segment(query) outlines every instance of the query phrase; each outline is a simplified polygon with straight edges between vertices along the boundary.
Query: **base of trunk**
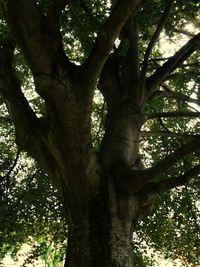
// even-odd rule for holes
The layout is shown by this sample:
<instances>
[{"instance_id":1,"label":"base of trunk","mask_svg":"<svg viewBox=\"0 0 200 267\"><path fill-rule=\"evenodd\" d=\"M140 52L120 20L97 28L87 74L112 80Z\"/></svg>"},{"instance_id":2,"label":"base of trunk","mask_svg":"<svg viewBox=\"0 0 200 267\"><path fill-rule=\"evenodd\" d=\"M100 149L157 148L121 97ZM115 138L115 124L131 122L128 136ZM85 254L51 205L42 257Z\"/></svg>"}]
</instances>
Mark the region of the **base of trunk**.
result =
<instances>
[{"instance_id":1,"label":"base of trunk","mask_svg":"<svg viewBox=\"0 0 200 267\"><path fill-rule=\"evenodd\" d=\"M69 238L67 258L66 259L65 267L117 267L133 267L132 250L131 240L132 234L128 226L116 219L113 223L109 233L105 234L106 230L107 230L105 226L97 226L95 231L92 229L86 229L86 225L74 229Z\"/></svg>"},{"instance_id":2,"label":"base of trunk","mask_svg":"<svg viewBox=\"0 0 200 267\"><path fill-rule=\"evenodd\" d=\"M128 210L124 213L130 215L129 208L130 210L130 198L123 200L123 204L121 207L119 202L121 202L114 192L112 187L108 194L105 194L105 190L101 193L99 192L92 201L89 208L89 212L85 218L79 218L79 222L73 225L70 233L65 267L133 267L132 236L132 218L124 216L120 216L120 210L122 207Z\"/></svg>"}]
</instances>

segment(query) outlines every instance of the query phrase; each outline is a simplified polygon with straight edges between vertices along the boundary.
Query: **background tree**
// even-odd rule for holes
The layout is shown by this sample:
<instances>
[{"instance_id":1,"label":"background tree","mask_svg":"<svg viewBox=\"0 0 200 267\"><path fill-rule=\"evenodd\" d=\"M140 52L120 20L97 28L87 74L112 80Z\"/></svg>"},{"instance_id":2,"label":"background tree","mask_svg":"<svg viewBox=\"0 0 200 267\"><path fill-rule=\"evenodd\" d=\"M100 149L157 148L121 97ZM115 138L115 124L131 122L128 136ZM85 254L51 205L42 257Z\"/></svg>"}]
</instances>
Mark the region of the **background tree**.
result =
<instances>
[{"instance_id":1,"label":"background tree","mask_svg":"<svg viewBox=\"0 0 200 267\"><path fill-rule=\"evenodd\" d=\"M1 2L0 87L2 106L2 132L5 137L2 141L1 194L2 210L7 219L3 224L2 254L9 250L15 252L17 246L32 236L47 250L54 239L67 233L68 242L65 266L137 266L139 260L138 251L145 242L156 249L165 250L168 256L180 258L186 262L199 263L199 209L198 194L199 182L197 178L200 172L199 155L200 144L199 131L199 46L200 42L199 23L199 3L194 1L140 1L135 0L111 1L60 1L8 0ZM184 43L169 57L165 55L160 38L172 38L183 36L187 37ZM13 125L15 130L17 149L9 143L5 143L9 133L13 142ZM31 175L23 176L21 171L23 167ZM20 151L26 151L35 161L28 160L27 155ZM42 171L35 171L37 161ZM155 206L151 217L144 219ZM47 241L43 243L45 234L46 225ZM32 227L21 227L25 222ZM19 229L27 229L21 235ZM101 96L95 97L96 90ZM22 159L26 160L22 168ZM60 223L65 216L65 223ZM42 235L39 239L40 228Z\"/></svg>"}]
</instances>

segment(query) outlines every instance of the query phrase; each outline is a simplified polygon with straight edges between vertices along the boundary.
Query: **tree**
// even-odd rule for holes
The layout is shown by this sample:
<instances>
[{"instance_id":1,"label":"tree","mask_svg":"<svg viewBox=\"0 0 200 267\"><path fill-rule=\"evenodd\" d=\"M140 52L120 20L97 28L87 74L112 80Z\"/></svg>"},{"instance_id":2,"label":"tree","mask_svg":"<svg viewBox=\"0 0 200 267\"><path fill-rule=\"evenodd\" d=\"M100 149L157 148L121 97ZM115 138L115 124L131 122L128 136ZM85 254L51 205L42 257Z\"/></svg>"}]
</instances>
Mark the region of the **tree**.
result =
<instances>
[{"instance_id":1,"label":"tree","mask_svg":"<svg viewBox=\"0 0 200 267\"><path fill-rule=\"evenodd\" d=\"M63 0L57 1L8 0L1 1L0 86L1 98L6 106L15 129L17 147L35 159L57 189L67 211L67 221L69 229L67 254L65 266L135 266L132 250L137 241L133 239L133 233L139 220L150 212L159 194L173 189L194 182L200 171L199 157L200 141L198 129L200 112L194 108L194 104L199 105L199 55L200 33L192 33L185 30L187 25L196 30L199 26L198 2L192 1L141 1L137 0L107 1L71 1ZM176 32L190 37L171 57L165 58L157 42L162 32L172 37ZM102 136L99 146L95 146L92 129L92 108L96 89L102 94L104 102L101 115L105 114L96 133L96 137ZM33 104L28 95L27 84L37 95ZM179 195L185 195L184 190L180 190ZM155 233L149 232L153 240ZM149 159L145 151L152 155ZM180 249L176 255L182 255ZM163 206L157 205L157 210Z\"/></svg>"}]
</instances>

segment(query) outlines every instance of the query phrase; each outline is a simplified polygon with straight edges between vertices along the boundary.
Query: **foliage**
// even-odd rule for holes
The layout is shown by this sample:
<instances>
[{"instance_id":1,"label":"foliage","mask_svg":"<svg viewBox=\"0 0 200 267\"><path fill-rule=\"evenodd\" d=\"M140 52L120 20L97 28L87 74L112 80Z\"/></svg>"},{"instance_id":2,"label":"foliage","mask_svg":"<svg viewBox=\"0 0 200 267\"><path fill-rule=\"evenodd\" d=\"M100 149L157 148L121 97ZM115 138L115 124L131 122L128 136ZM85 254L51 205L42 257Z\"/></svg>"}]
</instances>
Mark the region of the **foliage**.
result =
<instances>
[{"instance_id":1,"label":"foliage","mask_svg":"<svg viewBox=\"0 0 200 267\"><path fill-rule=\"evenodd\" d=\"M54 260L58 260L60 256L55 254L59 251L61 256L63 249L60 244L61 244L65 247L67 228L66 228L63 202L54 186L50 184L49 180L46 174L39 169L35 162L22 151L18 151L14 142L13 129L10 124L10 122L1 122L1 140L0 144L1 150L0 179L1 177L0 222L0 257L2 258L8 253L15 257L17 256L17 253L21 246L25 243L33 244L32 253L27 260L28 263L32 258L36 258L50 252L49 251L50 247L54 246L56 248L60 247L60 249L55 250ZM4 119L8 115L4 112L5 116ZM36 247L33 243L37 242Z\"/></svg>"}]
</instances>

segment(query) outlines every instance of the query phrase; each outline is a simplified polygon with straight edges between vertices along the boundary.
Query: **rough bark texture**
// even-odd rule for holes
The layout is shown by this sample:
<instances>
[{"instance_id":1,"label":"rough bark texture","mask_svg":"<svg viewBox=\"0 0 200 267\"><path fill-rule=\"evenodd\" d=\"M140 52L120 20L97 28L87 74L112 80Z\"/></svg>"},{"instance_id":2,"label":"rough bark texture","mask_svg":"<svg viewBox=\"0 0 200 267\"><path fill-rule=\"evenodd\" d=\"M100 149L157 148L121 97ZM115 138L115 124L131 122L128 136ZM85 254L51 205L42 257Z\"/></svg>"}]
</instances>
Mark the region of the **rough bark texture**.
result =
<instances>
[{"instance_id":1,"label":"rough bark texture","mask_svg":"<svg viewBox=\"0 0 200 267\"><path fill-rule=\"evenodd\" d=\"M60 1L60 5L55 6L54 0L48 7L46 17L41 13L34 0L19 0L17 6L14 0L10 0L5 3L5 15L12 33L12 38L0 44L0 57L2 64L0 68L0 82L1 95L7 106L11 118L15 126L17 143L42 165L64 197L66 207L69 211L70 231L67 255L65 267L133 267L132 252L132 235L135 222L150 211L156 193L183 183L200 171L198 166L182 178L177 179L177 184L170 181L156 184L150 180L170 166L172 159L175 163L183 156L200 148L200 141L196 140L182 147L171 155L150 169L144 170L138 154L139 134L145 119L143 113L144 105L167 75L195 50L200 41L199 34L194 37L150 77L146 80L146 72L148 65L148 57L152 48L146 53L145 67L141 76L138 48L138 34L134 23L130 22L126 23L139 1L129 0L119 1L110 17L100 30L90 56L82 66L77 66L71 63L64 52L59 27L59 16L68 1ZM37 118L21 91L21 86L15 72L12 60L15 43L19 46L32 72L37 92L44 100L47 112L46 116L42 118ZM106 101L107 111L105 133L99 153L94 151L91 139L91 111L93 96L97 84ZM129 49L126 55L122 56L116 51L110 54L116 38L121 31L121 38L126 37L129 41ZM160 33L158 29L155 37Z\"/></svg>"},{"instance_id":2,"label":"rough bark texture","mask_svg":"<svg viewBox=\"0 0 200 267\"><path fill-rule=\"evenodd\" d=\"M114 267L120 266L133 267L132 245L133 241L132 236L134 224L141 215L143 214L146 207L150 208L145 201L147 201L137 195L131 196L117 194L113 183L109 179L104 186L94 197L89 204L84 217L79 217L77 222L72 226L69 239L69 244L65 267L78 266L96 266L101 267L110 266Z\"/></svg>"}]
</instances>

